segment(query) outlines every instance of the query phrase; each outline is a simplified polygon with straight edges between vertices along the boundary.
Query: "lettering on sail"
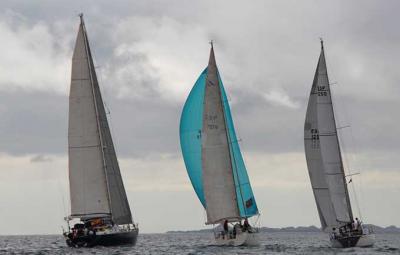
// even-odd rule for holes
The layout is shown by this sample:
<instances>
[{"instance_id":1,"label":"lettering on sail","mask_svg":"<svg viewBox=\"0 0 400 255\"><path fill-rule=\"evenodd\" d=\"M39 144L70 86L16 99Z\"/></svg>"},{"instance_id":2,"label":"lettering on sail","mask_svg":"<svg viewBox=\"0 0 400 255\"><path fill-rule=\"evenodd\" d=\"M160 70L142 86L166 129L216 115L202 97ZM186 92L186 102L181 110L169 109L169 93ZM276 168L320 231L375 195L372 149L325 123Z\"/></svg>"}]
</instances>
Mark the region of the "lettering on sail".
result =
<instances>
[{"instance_id":1,"label":"lettering on sail","mask_svg":"<svg viewBox=\"0 0 400 255\"><path fill-rule=\"evenodd\" d=\"M215 86L215 84L210 80L208 80L207 85L210 86Z\"/></svg>"},{"instance_id":2,"label":"lettering on sail","mask_svg":"<svg viewBox=\"0 0 400 255\"><path fill-rule=\"evenodd\" d=\"M311 134L312 146L313 149L315 149L319 148L319 133L318 129L315 128L310 130Z\"/></svg>"},{"instance_id":3,"label":"lettering on sail","mask_svg":"<svg viewBox=\"0 0 400 255\"><path fill-rule=\"evenodd\" d=\"M318 96L326 96L328 95L328 91L326 86L318 86L317 89L318 92Z\"/></svg>"},{"instance_id":4,"label":"lettering on sail","mask_svg":"<svg viewBox=\"0 0 400 255\"><path fill-rule=\"evenodd\" d=\"M205 119L207 122L208 129L218 129L218 125L216 124L215 123L218 117L218 116L214 114L215 115L205 114Z\"/></svg>"}]
</instances>

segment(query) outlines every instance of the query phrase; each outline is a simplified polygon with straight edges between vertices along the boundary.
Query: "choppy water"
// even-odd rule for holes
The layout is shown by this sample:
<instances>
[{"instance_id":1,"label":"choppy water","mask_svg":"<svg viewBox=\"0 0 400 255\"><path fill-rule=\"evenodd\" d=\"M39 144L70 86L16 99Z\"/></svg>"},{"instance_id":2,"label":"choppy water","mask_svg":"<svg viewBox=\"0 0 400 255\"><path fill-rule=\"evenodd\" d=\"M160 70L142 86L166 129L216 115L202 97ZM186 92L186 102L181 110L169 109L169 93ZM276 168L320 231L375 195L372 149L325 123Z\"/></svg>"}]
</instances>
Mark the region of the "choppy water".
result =
<instances>
[{"instance_id":1,"label":"choppy water","mask_svg":"<svg viewBox=\"0 0 400 255\"><path fill-rule=\"evenodd\" d=\"M136 246L114 247L110 248L104 247L77 249L67 247L61 236L0 236L0 254L35 254L39 255L52 254L158 254L224 254L228 255L241 254L400 254L400 234L377 234L375 247L371 248L359 248L337 249L330 248L327 236L321 233L260 233L261 246L252 248L246 247L223 247L213 246L212 233L191 233L187 234L179 233L172 233L170 234L140 234L137 245Z\"/></svg>"}]
</instances>

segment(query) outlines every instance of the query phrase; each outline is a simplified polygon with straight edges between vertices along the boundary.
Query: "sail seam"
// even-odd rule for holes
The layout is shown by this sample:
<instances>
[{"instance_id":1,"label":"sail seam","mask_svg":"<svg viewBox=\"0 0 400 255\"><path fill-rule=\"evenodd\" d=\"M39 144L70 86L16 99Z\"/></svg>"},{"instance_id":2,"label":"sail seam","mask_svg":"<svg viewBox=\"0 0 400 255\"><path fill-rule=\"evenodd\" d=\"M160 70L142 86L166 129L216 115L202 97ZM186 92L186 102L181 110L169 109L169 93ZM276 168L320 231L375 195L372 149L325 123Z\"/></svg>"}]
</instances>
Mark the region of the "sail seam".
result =
<instances>
[{"instance_id":1,"label":"sail seam","mask_svg":"<svg viewBox=\"0 0 400 255\"><path fill-rule=\"evenodd\" d=\"M93 148L101 146L99 143L98 145L94 145L82 146L69 146L69 148L73 149L78 148L76 149L83 148Z\"/></svg>"}]
</instances>

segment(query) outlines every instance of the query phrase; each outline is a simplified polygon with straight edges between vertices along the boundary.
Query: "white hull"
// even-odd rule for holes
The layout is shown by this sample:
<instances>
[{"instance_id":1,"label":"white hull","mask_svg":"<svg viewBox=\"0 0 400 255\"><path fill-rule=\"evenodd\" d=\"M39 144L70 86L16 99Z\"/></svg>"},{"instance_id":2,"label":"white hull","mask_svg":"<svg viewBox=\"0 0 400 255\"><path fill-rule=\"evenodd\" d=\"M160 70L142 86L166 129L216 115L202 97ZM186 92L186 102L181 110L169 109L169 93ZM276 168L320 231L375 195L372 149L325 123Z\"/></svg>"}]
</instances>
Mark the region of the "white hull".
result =
<instances>
[{"instance_id":1,"label":"white hull","mask_svg":"<svg viewBox=\"0 0 400 255\"><path fill-rule=\"evenodd\" d=\"M354 236L345 238L337 239L331 239L332 247L335 248L339 248L358 247L371 247L374 245L375 239L375 235L373 234L364 234L360 236Z\"/></svg>"},{"instance_id":2,"label":"white hull","mask_svg":"<svg viewBox=\"0 0 400 255\"><path fill-rule=\"evenodd\" d=\"M232 236L225 235L221 235L215 236L216 245L223 246L259 246L258 233L240 232L239 234L238 232L234 238L230 237Z\"/></svg>"}]
</instances>

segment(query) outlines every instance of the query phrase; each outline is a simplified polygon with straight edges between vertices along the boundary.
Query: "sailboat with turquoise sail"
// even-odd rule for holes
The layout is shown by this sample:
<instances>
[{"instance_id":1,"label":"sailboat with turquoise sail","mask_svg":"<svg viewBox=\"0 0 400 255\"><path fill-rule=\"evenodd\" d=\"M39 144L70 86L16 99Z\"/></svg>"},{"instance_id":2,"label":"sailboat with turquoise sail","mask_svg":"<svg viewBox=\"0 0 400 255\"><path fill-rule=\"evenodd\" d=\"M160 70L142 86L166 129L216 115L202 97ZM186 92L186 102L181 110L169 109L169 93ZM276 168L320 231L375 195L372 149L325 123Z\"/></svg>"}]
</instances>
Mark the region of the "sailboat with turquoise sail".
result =
<instances>
[{"instance_id":1,"label":"sailboat with turquoise sail","mask_svg":"<svg viewBox=\"0 0 400 255\"><path fill-rule=\"evenodd\" d=\"M364 226L358 218L354 218L350 200L346 177L344 169L333 108L331 91L327 71L323 42L321 38L321 51L310 94L304 128L304 135L305 153L312 187L323 231L329 233L333 247L366 247L374 245L374 236L368 228Z\"/></svg>"},{"instance_id":2,"label":"sailboat with turquoise sail","mask_svg":"<svg viewBox=\"0 0 400 255\"><path fill-rule=\"evenodd\" d=\"M190 92L183 109L180 122L180 138L182 153L188 174L194 189L207 214L206 225L220 225L213 230L217 245L257 245L257 229L251 227L248 223L248 218L259 215L257 206L236 135L227 97L216 63L212 41L208 67L203 71ZM223 229L218 229L223 225Z\"/></svg>"},{"instance_id":3,"label":"sailboat with turquoise sail","mask_svg":"<svg viewBox=\"0 0 400 255\"><path fill-rule=\"evenodd\" d=\"M71 204L71 215L66 218L68 225L68 231L64 232L64 236L68 245L72 247L91 247L97 245L102 245L106 246L126 244L135 244L138 234L138 227L133 221L117 159L97 78L85 26L82 15L80 15L80 24L72 59L71 83L69 99L69 116L68 139L70 196Z\"/></svg>"}]
</instances>

